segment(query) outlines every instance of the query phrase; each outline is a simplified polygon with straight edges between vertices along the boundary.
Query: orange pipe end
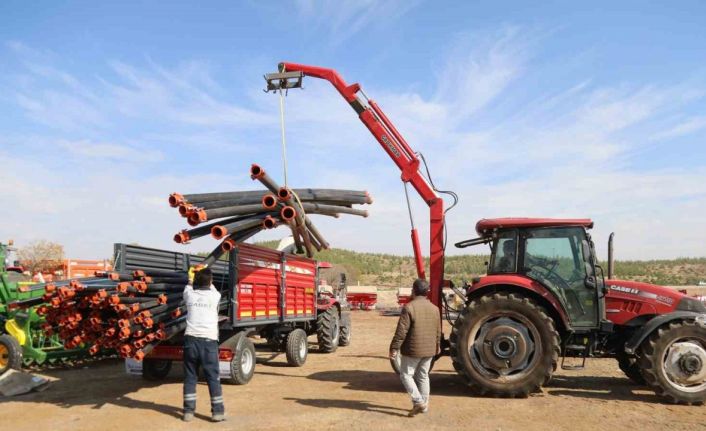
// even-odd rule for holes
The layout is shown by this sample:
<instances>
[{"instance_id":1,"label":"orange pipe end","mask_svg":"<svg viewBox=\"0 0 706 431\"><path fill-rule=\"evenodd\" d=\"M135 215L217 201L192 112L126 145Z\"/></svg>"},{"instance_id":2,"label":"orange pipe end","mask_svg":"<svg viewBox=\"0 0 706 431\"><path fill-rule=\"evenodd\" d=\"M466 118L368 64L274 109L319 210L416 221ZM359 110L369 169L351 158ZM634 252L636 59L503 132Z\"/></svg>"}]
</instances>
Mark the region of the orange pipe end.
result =
<instances>
[{"instance_id":1,"label":"orange pipe end","mask_svg":"<svg viewBox=\"0 0 706 431\"><path fill-rule=\"evenodd\" d=\"M136 277L142 277L146 276L146 273L142 270L136 270L133 272L133 276Z\"/></svg>"},{"instance_id":2,"label":"orange pipe end","mask_svg":"<svg viewBox=\"0 0 706 431\"><path fill-rule=\"evenodd\" d=\"M124 339L129 338L130 334L130 328L128 327L123 327L125 328L121 328L118 334L118 336L120 339Z\"/></svg>"},{"instance_id":3,"label":"orange pipe end","mask_svg":"<svg viewBox=\"0 0 706 431\"><path fill-rule=\"evenodd\" d=\"M172 207L176 207L185 202L183 195L182 195L178 193L173 193L169 195L168 201L170 206Z\"/></svg>"},{"instance_id":4,"label":"orange pipe end","mask_svg":"<svg viewBox=\"0 0 706 431\"><path fill-rule=\"evenodd\" d=\"M288 201L292 198L292 194L289 189L285 188L286 187L281 187L278 191L278 197L280 201Z\"/></svg>"},{"instance_id":5,"label":"orange pipe end","mask_svg":"<svg viewBox=\"0 0 706 431\"><path fill-rule=\"evenodd\" d=\"M162 294L158 296L157 301L158 299L158 304L165 304L167 301L167 296L163 294Z\"/></svg>"},{"instance_id":6,"label":"orange pipe end","mask_svg":"<svg viewBox=\"0 0 706 431\"><path fill-rule=\"evenodd\" d=\"M266 229L271 229L276 227L278 223L278 220L268 215L263 221L263 227Z\"/></svg>"},{"instance_id":7,"label":"orange pipe end","mask_svg":"<svg viewBox=\"0 0 706 431\"><path fill-rule=\"evenodd\" d=\"M292 220L296 217L296 210L291 206L284 206L280 211L280 215L282 219L288 222Z\"/></svg>"},{"instance_id":8,"label":"orange pipe end","mask_svg":"<svg viewBox=\"0 0 706 431\"><path fill-rule=\"evenodd\" d=\"M260 166L256 164L252 164L250 169L250 173L252 180L257 179L265 175L265 171Z\"/></svg>"},{"instance_id":9,"label":"orange pipe end","mask_svg":"<svg viewBox=\"0 0 706 431\"><path fill-rule=\"evenodd\" d=\"M277 204L277 197L273 194L269 193L264 195L261 201L263 208L270 210L272 210L276 208Z\"/></svg>"},{"instance_id":10,"label":"orange pipe end","mask_svg":"<svg viewBox=\"0 0 706 431\"><path fill-rule=\"evenodd\" d=\"M230 252L231 250L235 249L237 245L236 242L229 238L225 240L221 243L221 245L222 249L226 252Z\"/></svg>"},{"instance_id":11,"label":"orange pipe end","mask_svg":"<svg viewBox=\"0 0 706 431\"><path fill-rule=\"evenodd\" d=\"M137 360L140 361L144 359L146 355L142 350L140 350L136 352L133 357Z\"/></svg>"},{"instance_id":12,"label":"orange pipe end","mask_svg":"<svg viewBox=\"0 0 706 431\"><path fill-rule=\"evenodd\" d=\"M183 244L189 242L190 238L190 237L186 230L182 230L182 231L176 234L175 234L173 238L176 243Z\"/></svg>"},{"instance_id":13,"label":"orange pipe end","mask_svg":"<svg viewBox=\"0 0 706 431\"><path fill-rule=\"evenodd\" d=\"M176 308L171 314L172 319L173 318L177 318L177 317L181 316L182 313L180 309Z\"/></svg>"},{"instance_id":14,"label":"orange pipe end","mask_svg":"<svg viewBox=\"0 0 706 431\"><path fill-rule=\"evenodd\" d=\"M217 225L212 227L211 232L211 236L218 240L219 240L228 235L228 231L225 227L220 225Z\"/></svg>"},{"instance_id":15,"label":"orange pipe end","mask_svg":"<svg viewBox=\"0 0 706 431\"><path fill-rule=\"evenodd\" d=\"M143 319L142 326L149 329L150 327L151 329L154 324L154 323L153 319L148 317L148 318Z\"/></svg>"},{"instance_id":16,"label":"orange pipe end","mask_svg":"<svg viewBox=\"0 0 706 431\"><path fill-rule=\"evenodd\" d=\"M45 287L45 292L47 293L51 293L55 291L56 290L56 286L53 284L47 284Z\"/></svg>"}]
</instances>

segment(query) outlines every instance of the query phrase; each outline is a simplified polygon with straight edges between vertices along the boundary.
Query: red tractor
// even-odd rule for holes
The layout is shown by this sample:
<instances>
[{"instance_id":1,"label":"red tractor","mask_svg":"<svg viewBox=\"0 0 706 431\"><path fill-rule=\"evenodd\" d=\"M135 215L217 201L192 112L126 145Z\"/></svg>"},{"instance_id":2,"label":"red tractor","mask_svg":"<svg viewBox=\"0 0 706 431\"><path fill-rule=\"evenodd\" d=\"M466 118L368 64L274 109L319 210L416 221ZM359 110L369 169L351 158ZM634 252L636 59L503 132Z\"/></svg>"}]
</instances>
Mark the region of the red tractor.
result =
<instances>
[{"instance_id":1,"label":"red tractor","mask_svg":"<svg viewBox=\"0 0 706 431\"><path fill-rule=\"evenodd\" d=\"M452 316L442 293L446 285L465 298L465 306L457 314L449 340L444 340L442 354L450 354L455 368L471 388L482 394L509 397L523 397L547 384L560 362L564 369L582 369L587 357L615 357L626 376L639 383L643 383L671 402L701 405L706 399L706 305L673 289L643 283L606 279L595 255L594 246L588 231L594 224L588 219L506 219L481 220L476 226L478 238L457 243L458 248L487 243L491 251L487 274L460 289L444 278L444 260L446 241L444 202L439 194L448 194L457 202L454 192L437 190L421 153L413 151L379 106L365 95L359 84L348 84L335 70L292 63L280 63L278 72L266 75L267 91L284 91L301 87L304 75L328 80L349 104L400 170L405 189L410 183L430 208L430 235L429 266L430 298L446 316ZM427 278L418 236L410 210L411 236L418 277ZM581 365L566 365L565 357L579 357Z\"/></svg>"}]
</instances>

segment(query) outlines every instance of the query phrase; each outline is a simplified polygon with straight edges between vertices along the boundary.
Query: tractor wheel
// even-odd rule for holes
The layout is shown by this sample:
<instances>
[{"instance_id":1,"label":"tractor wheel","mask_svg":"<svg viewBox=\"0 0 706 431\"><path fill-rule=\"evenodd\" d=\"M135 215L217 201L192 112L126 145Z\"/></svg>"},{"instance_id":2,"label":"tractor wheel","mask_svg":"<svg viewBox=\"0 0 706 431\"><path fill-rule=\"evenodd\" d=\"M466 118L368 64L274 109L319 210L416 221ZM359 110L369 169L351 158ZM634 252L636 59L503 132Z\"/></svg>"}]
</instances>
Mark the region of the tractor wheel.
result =
<instances>
[{"instance_id":1,"label":"tractor wheel","mask_svg":"<svg viewBox=\"0 0 706 431\"><path fill-rule=\"evenodd\" d=\"M145 380L156 381L162 380L166 378L170 371L172 367L172 361L170 360L150 359L148 358L143 360L142 376Z\"/></svg>"},{"instance_id":2,"label":"tractor wheel","mask_svg":"<svg viewBox=\"0 0 706 431\"><path fill-rule=\"evenodd\" d=\"M641 354L638 362L647 385L660 396L673 403L686 404L703 404L706 399L706 328L692 321L672 322L657 329L641 344Z\"/></svg>"},{"instance_id":3,"label":"tractor wheel","mask_svg":"<svg viewBox=\"0 0 706 431\"><path fill-rule=\"evenodd\" d=\"M622 353L617 355L617 359L619 367L624 373L627 377L635 383L641 385L645 385L645 381L643 377L636 357Z\"/></svg>"},{"instance_id":4,"label":"tractor wheel","mask_svg":"<svg viewBox=\"0 0 706 431\"><path fill-rule=\"evenodd\" d=\"M287 337L286 346L286 356L288 364L292 366L299 367L303 366L308 355L308 344L306 332L302 329L298 328L290 332Z\"/></svg>"},{"instance_id":5,"label":"tractor wheel","mask_svg":"<svg viewBox=\"0 0 706 431\"><path fill-rule=\"evenodd\" d=\"M320 351L327 353L335 352L339 344L339 338L340 334L339 325L338 307L332 306L317 316L317 337Z\"/></svg>"},{"instance_id":6,"label":"tractor wheel","mask_svg":"<svg viewBox=\"0 0 706 431\"><path fill-rule=\"evenodd\" d=\"M230 348L233 353L233 357L230 364L230 370L229 377L222 379L228 383L238 385L245 385L251 380L254 374L256 359L256 354L253 342L246 336L245 332L239 332L221 345Z\"/></svg>"},{"instance_id":7,"label":"tractor wheel","mask_svg":"<svg viewBox=\"0 0 706 431\"><path fill-rule=\"evenodd\" d=\"M495 293L472 300L460 315L454 324L450 338L450 351L454 367L472 389L481 394L505 397L527 397L529 393L537 391L550 380L553 372L556 368L560 351L560 338L553 321L544 310L531 299L516 294Z\"/></svg>"},{"instance_id":8,"label":"tractor wheel","mask_svg":"<svg viewBox=\"0 0 706 431\"><path fill-rule=\"evenodd\" d=\"M350 313L346 313L342 315L340 328L339 341L338 346L346 346L350 345L351 340L352 324Z\"/></svg>"},{"instance_id":9,"label":"tractor wheel","mask_svg":"<svg viewBox=\"0 0 706 431\"><path fill-rule=\"evenodd\" d=\"M22 355L22 349L17 340L9 334L0 335L0 375L4 374L7 370L12 369L20 370L21 368L23 360Z\"/></svg>"}]
</instances>

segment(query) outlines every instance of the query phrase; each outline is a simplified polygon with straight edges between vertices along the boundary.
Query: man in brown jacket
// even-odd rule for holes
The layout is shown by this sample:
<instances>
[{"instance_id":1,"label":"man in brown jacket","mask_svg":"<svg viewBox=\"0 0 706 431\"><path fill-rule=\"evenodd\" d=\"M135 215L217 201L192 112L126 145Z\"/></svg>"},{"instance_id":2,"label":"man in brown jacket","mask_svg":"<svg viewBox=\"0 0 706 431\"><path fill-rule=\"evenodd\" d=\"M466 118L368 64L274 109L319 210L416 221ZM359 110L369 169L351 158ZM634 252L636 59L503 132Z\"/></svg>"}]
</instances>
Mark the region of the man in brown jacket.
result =
<instances>
[{"instance_id":1,"label":"man in brown jacket","mask_svg":"<svg viewBox=\"0 0 706 431\"><path fill-rule=\"evenodd\" d=\"M402 310L395 334L390 345L390 358L394 359L397 355L401 354L400 378L413 403L413 407L409 413L409 417L428 412L428 406L430 389L428 376L433 357L440 352L441 323L439 309L426 298L430 286L424 279L418 279L413 283L412 294L412 299Z\"/></svg>"}]
</instances>

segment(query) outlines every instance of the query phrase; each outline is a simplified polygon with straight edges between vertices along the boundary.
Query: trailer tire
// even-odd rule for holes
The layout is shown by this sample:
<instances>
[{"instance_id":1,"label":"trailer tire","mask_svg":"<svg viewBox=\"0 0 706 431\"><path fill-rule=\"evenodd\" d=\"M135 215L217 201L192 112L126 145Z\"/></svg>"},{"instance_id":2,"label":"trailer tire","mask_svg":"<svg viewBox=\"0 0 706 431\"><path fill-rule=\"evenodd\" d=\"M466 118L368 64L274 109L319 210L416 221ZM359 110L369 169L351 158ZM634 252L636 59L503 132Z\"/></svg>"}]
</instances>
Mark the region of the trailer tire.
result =
<instances>
[{"instance_id":1,"label":"trailer tire","mask_svg":"<svg viewBox=\"0 0 706 431\"><path fill-rule=\"evenodd\" d=\"M253 342L247 337L245 332L239 332L221 345L230 348L233 353L233 357L230 363L230 370L229 377L223 379L226 383L238 385L245 385L253 378L256 362L256 354Z\"/></svg>"},{"instance_id":2,"label":"trailer tire","mask_svg":"<svg viewBox=\"0 0 706 431\"><path fill-rule=\"evenodd\" d=\"M352 332L352 323L350 313L342 314L340 330L339 339L339 345L344 347L350 345Z\"/></svg>"},{"instance_id":3,"label":"trailer tire","mask_svg":"<svg viewBox=\"0 0 706 431\"><path fill-rule=\"evenodd\" d=\"M325 311L317 316L317 335L320 352L331 353L335 352L339 344L340 330L340 324L338 310L337 306L331 306Z\"/></svg>"},{"instance_id":4,"label":"trailer tire","mask_svg":"<svg viewBox=\"0 0 706 431\"><path fill-rule=\"evenodd\" d=\"M628 378L635 383L639 385L645 385L646 383L644 377L642 376L639 364L637 362L637 358L633 356L630 356L624 353L619 353L616 358L618 362L619 367Z\"/></svg>"},{"instance_id":5,"label":"trailer tire","mask_svg":"<svg viewBox=\"0 0 706 431\"><path fill-rule=\"evenodd\" d=\"M492 293L471 300L455 322L450 338L450 352L454 367L471 389L480 394L498 397L526 397L531 393L537 391L550 380L557 365L560 352L560 337L553 320L544 309L528 297L512 293ZM515 364L513 369L503 371L502 366L511 362Z\"/></svg>"},{"instance_id":6,"label":"trailer tire","mask_svg":"<svg viewBox=\"0 0 706 431\"><path fill-rule=\"evenodd\" d=\"M641 352L638 362L647 385L659 396L674 404L701 405L706 401L706 348L706 327L701 326L692 320L673 321L658 328L643 342L640 348ZM693 374L685 374L680 368L689 365L693 368ZM700 383L696 382L686 382L680 381L694 378L700 379ZM688 358L690 363L686 364Z\"/></svg>"},{"instance_id":7,"label":"trailer tire","mask_svg":"<svg viewBox=\"0 0 706 431\"><path fill-rule=\"evenodd\" d=\"M286 358L289 365L297 367L301 367L305 364L308 354L308 344L306 332L302 329L298 328L290 332L287 337L286 348Z\"/></svg>"},{"instance_id":8,"label":"trailer tire","mask_svg":"<svg viewBox=\"0 0 706 431\"><path fill-rule=\"evenodd\" d=\"M142 369L142 375L143 379L151 381L157 381L165 379L169 373L172 367L172 361L170 360L150 359L148 358L143 360Z\"/></svg>"}]
</instances>

